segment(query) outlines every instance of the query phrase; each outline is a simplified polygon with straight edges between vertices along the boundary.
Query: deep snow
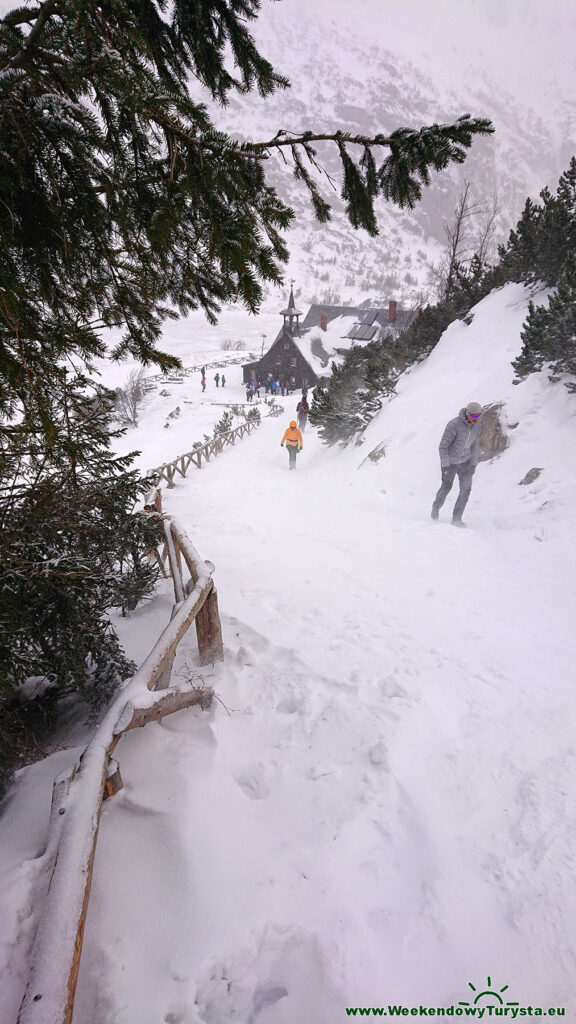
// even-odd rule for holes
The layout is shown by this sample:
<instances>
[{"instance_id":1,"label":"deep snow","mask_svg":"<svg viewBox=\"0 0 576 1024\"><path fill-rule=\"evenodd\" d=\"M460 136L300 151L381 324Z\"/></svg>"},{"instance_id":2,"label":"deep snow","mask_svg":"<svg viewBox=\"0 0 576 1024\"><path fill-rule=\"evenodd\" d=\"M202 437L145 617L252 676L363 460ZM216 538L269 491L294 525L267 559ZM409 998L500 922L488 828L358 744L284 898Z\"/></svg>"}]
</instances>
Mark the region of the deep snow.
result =
<instances>
[{"instance_id":1,"label":"deep snow","mask_svg":"<svg viewBox=\"0 0 576 1024\"><path fill-rule=\"evenodd\" d=\"M515 388L510 361L518 352L529 292L511 284L478 304L472 325L452 324L429 359L404 376L396 394L369 427L362 447L325 449L310 429L294 474L278 444L298 398L283 399L286 416L264 419L257 431L164 494L165 509L181 519L201 554L215 563L226 650L225 664L199 671L191 630L174 670L199 676L215 687L222 701L211 713L186 711L125 737L116 751L126 787L103 811L74 1024L338 1024L348 1006L445 1006L470 998L469 982L481 986L488 976L519 1004L574 1010L575 824L574 611L576 456L573 442L576 407L563 386L538 375ZM0 819L0 910L1 1020L15 1019L45 876L42 848L51 783L73 751L22 771ZM437 445L446 421L471 400L503 402L511 446L500 458L479 466L467 512L468 531L450 528L450 498L437 525L428 514L439 480ZM241 367L228 369L225 397L209 378L205 396L195 376L153 398L139 428L124 439L123 450L142 447L141 466L150 467L185 452L224 411L211 402L242 400ZM167 584L153 601L119 624L131 653L142 658L169 618L171 599ZM178 344L186 363L197 363L198 346ZM544 469L533 485L518 484L533 465ZM374 464L366 455L384 441L387 456ZM182 412L165 431L161 424L178 403Z\"/></svg>"}]
</instances>

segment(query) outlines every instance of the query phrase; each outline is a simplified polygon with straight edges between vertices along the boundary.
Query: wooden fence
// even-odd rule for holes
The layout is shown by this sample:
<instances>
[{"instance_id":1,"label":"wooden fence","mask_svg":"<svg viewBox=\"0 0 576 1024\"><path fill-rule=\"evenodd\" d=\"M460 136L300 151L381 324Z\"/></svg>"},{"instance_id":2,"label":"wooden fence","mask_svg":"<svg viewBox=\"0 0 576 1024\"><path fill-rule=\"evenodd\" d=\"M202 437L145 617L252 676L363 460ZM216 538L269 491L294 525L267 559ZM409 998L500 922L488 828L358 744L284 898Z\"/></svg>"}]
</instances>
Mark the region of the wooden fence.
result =
<instances>
[{"instance_id":1,"label":"wooden fence","mask_svg":"<svg viewBox=\"0 0 576 1024\"><path fill-rule=\"evenodd\" d=\"M207 371L211 369L222 369L226 370L228 366L241 364L252 361L255 358L252 353L244 352L243 355L227 359L225 358L216 361L195 366L172 371L168 374L161 373L151 376L147 376L144 380L144 385L153 388L158 384L162 383L173 384L178 384L183 382L184 377L200 373L203 368Z\"/></svg>"},{"instance_id":2,"label":"wooden fence","mask_svg":"<svg viewBox=\"0 0 576 1024\"><path fill-rule=\"evenodd\" d=\"M224 659L216 591L211 576L214 567L201 559L180 525L171 517L163 516L166 542L165 551L174 585L175 601L171 620L138 672L124 685L104 716L93 738L72 771L55 779L47 845L45 855L53 864L46 900L33 948L29 974L17 1024L71 1024L102 802L122 787L120 768L111 756L124 733L192 705L210 706L213 696L211 689L190 687L170 688L170 675L177 647L191 624L195 621L200 663L207 664Z\"/></svg>"},{"instance_id":3,"label":"wooden fence","mask_svg":"<svg viewBox=\"0 0 576 1024\"><path fill-rule=\"evenodd\" d=\"M174 480L177 473L184 478L191 464L200 469L202 465L202 460L209 461L211 457L221 453L226 446L235 444L236 440L241 438L250 433L256 424L248 421L230 431L219 435L211 440L187 453L183 454L172 461L150 470L148 474L157 480L164 480L169 488L175 487Z\"/></svg>"}]
</instances>

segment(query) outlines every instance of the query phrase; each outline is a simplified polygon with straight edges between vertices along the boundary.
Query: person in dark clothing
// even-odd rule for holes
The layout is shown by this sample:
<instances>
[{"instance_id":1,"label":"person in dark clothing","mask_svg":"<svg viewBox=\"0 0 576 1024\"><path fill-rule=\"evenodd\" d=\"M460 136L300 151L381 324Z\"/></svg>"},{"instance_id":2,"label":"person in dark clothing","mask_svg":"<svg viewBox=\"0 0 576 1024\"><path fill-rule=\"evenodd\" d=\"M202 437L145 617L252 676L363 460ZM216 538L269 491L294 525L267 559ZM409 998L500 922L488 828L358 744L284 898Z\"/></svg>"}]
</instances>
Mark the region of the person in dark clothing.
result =
<instances>
[{"instance_id":1,"label":"person in dark clothing","mask_svg":"<svg viewBox=\"0 0 576 1024\"><path fill-rule=\"evenodd\" d=\"M214 375L214 380L217 388L219 385L220 376L218 372Z\"/></svg>"},{"instance_id":2,"label":"person in dark clothing","mask_svg":"<svg viewBox=\"0 0 576 1024\"><path fill-rule=\"evenodd\" d=\"M298 419L298 426L301 431L304 431L306 427L309 410L307 400L304 396L298 404L296 408Z\"/></svg>"},{"instance_id":3,"label":"person in dark clothing","mask_svg":"<svg viewBox=\"0 0 576 1024\"><path fill-rule=\"evenodd\" d=\"M459 493L453 511L452 524L458 527L465 527L462 516L470 495L472 480L479 458L478 448L480 433L480 421L482 414L482 406L476 402L470 402L466 407L460 410L458 416L449 421L445 429L439 446L442 480L431 510L431 518L436 521L439 517L439 513L452 487L457 474L459 481Z\"/></svg>"},{"instance_id":4,"label":"person in dark clothing","mask_svg":"<svg viewBox=\"0 0 576 1024\"><path fill-rule=\"evenodd\" d=\"M226 378L224 374L223 374L221 378L221 383L222 387L224 387L226 382Z\"/></svg>"}]
</instances>

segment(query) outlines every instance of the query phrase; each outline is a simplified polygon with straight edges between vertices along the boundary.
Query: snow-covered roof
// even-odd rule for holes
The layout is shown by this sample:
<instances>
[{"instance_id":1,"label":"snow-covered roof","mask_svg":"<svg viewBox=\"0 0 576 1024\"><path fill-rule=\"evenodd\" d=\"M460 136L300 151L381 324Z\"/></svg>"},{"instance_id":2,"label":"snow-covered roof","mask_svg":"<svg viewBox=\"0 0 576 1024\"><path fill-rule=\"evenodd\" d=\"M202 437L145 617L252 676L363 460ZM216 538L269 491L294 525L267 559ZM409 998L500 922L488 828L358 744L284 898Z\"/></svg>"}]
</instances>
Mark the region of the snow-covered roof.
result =
<instances>
[{"instance_id":1,"label":"snow-covered roof","mask_svg":"<svg viewBox=\"0 0 576 1024\"><path fill-rule=\"evenodd\" d=\"M341 361L343 357L337 350L349 349L354 342L347 336L357 321L356 314L340 316L328 322L326 331L319 327L312 328L303 335L292 337L294 342L317 376L326 376L330 371L330 365L332 361Z\"/></svg>"}]
</instances>

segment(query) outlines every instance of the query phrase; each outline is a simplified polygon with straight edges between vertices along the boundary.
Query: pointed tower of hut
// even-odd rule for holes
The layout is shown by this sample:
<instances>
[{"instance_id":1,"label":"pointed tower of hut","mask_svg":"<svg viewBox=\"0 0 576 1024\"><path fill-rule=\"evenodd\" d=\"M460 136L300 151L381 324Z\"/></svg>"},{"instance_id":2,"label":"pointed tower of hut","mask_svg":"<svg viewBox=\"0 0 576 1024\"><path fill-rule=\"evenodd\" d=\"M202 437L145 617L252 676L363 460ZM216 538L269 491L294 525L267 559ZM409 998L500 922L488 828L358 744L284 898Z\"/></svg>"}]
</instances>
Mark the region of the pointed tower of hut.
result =
<instances>
[{"instance_id":1,"label":"pointed tower of hut","mask_svg":"<svg viewBox=\"0 0 576 1024\"><path fill-rule=\"evenodd\" d=\"M284 319L283 333L293 337L299 335L300 331L299 322L299 318L302 314L297 310L295 305L292 284L287 308L280 312Z\"/></svg>"}]
</instances>

